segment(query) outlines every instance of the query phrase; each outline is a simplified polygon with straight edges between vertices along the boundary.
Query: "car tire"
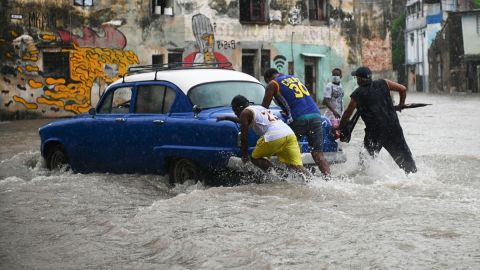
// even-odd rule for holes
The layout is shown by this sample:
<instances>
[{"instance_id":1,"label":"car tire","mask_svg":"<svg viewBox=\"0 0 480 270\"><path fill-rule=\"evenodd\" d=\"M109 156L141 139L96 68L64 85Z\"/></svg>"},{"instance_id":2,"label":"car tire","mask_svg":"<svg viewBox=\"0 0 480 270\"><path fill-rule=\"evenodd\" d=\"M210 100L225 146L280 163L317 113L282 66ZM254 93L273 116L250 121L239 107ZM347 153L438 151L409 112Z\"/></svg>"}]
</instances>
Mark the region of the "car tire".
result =
<instances>
[{"instance_id":1,"label":"car tire","mask_svg":"<svg viewBox=\"0 0 480 270\"><path fill-rule=\"evenodd\" d=\"M169 173L170 182L173 184L183 184L186 180L191 180L195 181L195 183L199 181L202 182L202 174L200 169L195 163L188 159L180 158L181 159L176 159L171 162Z\"/></svg>"},{"instance_id":2,"label":"car tire","mask_svg":"<svg viewBox=\"0 0 480 270\"><path fill-rule=\"evenodd\" d=\"M48 169L51 170L56 170L60 169L66 165L70 165L69 164L68 158L62 146L60 145L56 145L49 149L46 156L46 164Z\"/></svg>"}]
</instances>

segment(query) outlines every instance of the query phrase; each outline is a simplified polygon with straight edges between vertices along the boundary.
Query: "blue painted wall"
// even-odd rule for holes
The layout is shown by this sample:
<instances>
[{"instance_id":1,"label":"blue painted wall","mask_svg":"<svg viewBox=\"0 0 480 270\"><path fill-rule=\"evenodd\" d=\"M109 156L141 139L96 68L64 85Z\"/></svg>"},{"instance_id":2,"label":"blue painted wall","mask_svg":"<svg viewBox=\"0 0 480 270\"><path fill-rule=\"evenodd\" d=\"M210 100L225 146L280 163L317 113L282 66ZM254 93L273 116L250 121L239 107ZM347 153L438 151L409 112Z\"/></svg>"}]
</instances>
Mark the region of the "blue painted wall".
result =
<instances>
[{"instance_id":1,"label":"blue painted wall","mask_svg":"<svg viewBox=\"0 0 480 270\"><path fill-rule=\"evenodd\" d=\"M320 102L323 100L324 85L330 81L331 73L332 69L337 67L343 70L343 76L342 83L344 86L346 99L349 100L348 96L356 85L350 75L350 70L344 69L347 65L342 57L337 54L327 46L323 45L308 45L284 43L273 43L272 46L277 50L278 54L285 57L286 61L279 59L275 60L276 55L272 55L272 59L271 66L277 68L282 73L288 74L288 62L294 61L294 75L304 82L305 78L305 56L302 56L302 53L306 53L322 55L326 57L317 58L317 92L317 101Z\"/></svg>"}]
</instances>

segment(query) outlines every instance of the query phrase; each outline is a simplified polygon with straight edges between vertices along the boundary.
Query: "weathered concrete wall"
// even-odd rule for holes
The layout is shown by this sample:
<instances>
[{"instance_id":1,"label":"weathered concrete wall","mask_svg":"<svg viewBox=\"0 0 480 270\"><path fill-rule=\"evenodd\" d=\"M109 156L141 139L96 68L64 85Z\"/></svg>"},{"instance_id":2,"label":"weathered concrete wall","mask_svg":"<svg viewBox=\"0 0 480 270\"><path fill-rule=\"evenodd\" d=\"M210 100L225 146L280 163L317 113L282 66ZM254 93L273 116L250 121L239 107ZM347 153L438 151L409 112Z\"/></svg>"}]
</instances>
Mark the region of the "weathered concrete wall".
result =
<instances>
[{"instance_id":1,"label":"weathered concrete wall","mask_svg":"<svg viewBox=\"0 0 480 270\"><path fill-rule=\"evenodd\" d=\"M171 0L174 16L156 15L152 13L151 1L133 0L96 0L93 7L75 7L70 0L45 0L41 1L27 0L12 1L0 0L3 7L0 36L0 51L1 69L0 78L1 98L0 111L8 112L29 111L48 117L68 116L85 112L96 103L107 85L125 74L130 64L152 64L152 55L163 55L163 62L168 62L169 51L181 51L183 61L230 61L236 70L242 70L242 49L270 50L270 64L286 73L289 61L293 64L295 75L304 79L305 53L315 55L317 72L316 82L318 98L323 95L323 85L328 81L332 67L343 68L347 90L354 86L348 71L361 64L368 65L375 71L385 73L391 70L391 46L389 27L391 1L384 0L365 4L364 1L346 0L332 0L328 2L327 20L310 22L308 16L307 1L285 0L268 0L266 9L270 20L265 24L240 24L239 0ZM258 72L257 78L263 79Z\"/></svg>"}]
</instances>

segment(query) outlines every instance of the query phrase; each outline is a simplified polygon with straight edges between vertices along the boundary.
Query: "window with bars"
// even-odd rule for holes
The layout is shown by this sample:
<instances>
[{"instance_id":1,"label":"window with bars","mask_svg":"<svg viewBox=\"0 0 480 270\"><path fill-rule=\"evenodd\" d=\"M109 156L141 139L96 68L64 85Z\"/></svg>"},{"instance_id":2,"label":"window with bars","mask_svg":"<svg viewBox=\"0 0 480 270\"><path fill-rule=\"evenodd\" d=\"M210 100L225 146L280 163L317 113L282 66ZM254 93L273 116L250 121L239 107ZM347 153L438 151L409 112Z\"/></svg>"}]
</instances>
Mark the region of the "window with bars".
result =
<instances>
[{"instance_id":1,"label":"window with bars","mask_svg":"<svg viewBox=\"0 0 480 270\"><path fill-rule=\"evenodd\" d=\"M309 19L311 20L322 21L326 20L327 15L326 12L326 0L309 0L308 3L309 15Z\"/></svg>"},{"instance_id":2,"label":"window with bars","mask_svg":"<svg viewBox=\"0 0 480 270\"><path fill-rule=\"evenodd\" d=\"M240 0L239 6L240 12L240 22L243 23L266 23L267 21L266 10L266 0Z\"/></svg>"},{"instance_id":3,"label":"window with bars","mask_svg":"<svg viewBox=\"0 0 480 270\"><path fill-rule=\"evenodd\" d=\"M69 53L67 52L43 52L43 72L44 76L59 78L64 78L68 80L70 76Z\"/></svg>"}]
</instances>

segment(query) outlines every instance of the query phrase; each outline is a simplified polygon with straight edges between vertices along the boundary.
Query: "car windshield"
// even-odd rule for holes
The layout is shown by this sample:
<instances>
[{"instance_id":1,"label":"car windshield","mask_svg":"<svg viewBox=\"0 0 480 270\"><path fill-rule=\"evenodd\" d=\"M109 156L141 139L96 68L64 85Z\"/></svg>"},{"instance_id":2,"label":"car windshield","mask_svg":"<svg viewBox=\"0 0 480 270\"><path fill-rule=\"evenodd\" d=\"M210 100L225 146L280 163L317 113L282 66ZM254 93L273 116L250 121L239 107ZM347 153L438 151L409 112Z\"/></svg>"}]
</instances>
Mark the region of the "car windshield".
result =
<instances>
[{"instance_id":1,"label":"car windshield","mask_svg":"<svg viewBox=\"0 0 480 270\"><path fill-rule=\"evenodd\" d=\"M250 82L228 81L230 82L214 82L200 85L193 88L189 91L188 95L192 103L201 107L202 108L208 108L226 106L231 106L231 100L237 95L242 95L255 104L261 104L265 92L264 88L260 83Z\"/></svg>"}]
</instances>

